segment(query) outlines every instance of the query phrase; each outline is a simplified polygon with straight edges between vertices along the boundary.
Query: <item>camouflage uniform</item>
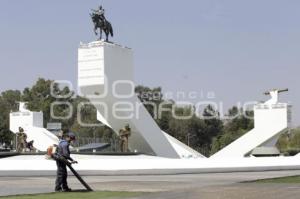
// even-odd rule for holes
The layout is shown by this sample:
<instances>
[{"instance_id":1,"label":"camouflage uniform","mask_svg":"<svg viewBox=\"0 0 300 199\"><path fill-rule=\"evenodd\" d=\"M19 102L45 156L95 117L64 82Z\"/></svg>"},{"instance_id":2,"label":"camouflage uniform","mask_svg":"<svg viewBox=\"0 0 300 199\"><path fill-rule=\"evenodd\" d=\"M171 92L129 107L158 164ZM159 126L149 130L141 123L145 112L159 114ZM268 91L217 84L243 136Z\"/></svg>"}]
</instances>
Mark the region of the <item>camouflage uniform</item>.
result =
<instances>
[{"instance_id":1,"label":"camouflage uniform","mask_svg":"<svg viewBox=\"0 0 300 199\"><path fill-rule=\"evenodd\" d=\"M121 140L120 142L120 146L121 152L128 152L128 141L129 137L131 134L131 130L129 126L130 125L126 125L124 129L123 127L119 132L120 140Z\"/></svg>"},{"instance_id":2,"label":"camouflage uniform","mask_svg":"<svg viewBox=\"0 0 300 199\"><path fill-rule=\"evenodd\" d=\"M27 142L27 136L25 132L24 134L24 131L21 127L18 134L17 132L17 140L18 142L17 147L17 151L20 152L24 152L25 148L26 150Z\"/></svg>"}]
</instances>

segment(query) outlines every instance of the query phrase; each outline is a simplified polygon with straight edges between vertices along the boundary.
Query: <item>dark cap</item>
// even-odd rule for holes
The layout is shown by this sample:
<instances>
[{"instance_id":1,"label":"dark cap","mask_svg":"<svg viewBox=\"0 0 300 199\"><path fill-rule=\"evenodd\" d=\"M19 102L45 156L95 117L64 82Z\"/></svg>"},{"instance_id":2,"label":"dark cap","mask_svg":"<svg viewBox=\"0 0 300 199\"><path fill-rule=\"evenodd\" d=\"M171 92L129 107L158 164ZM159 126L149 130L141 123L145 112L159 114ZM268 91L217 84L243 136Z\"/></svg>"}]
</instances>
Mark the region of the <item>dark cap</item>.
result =
<instances>
[{"instance_id":1,"label":"dark cap","mask_svg":"<svg viewBox=\"0 0 300 199\"><path fill-rule=\"evenodd\" d=\"M72 140L76 140L76 137L74 133L72 132L70 132L65 135L70 138Z\"/></svg>"}]
</instances>

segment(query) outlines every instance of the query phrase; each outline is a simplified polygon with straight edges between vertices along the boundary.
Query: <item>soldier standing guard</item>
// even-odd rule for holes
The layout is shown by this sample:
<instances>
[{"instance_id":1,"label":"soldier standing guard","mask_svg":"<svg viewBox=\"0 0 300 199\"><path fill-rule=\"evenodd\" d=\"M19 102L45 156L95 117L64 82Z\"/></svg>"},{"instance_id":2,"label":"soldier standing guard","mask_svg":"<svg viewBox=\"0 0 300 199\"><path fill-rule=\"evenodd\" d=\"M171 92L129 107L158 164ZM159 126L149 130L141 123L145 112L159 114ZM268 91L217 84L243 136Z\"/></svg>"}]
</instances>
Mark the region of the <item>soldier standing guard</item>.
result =
<instances>
[{"instance_id":1,"label":"soldier standing guard","mask_svg":"<svg viewBox=\"0 0 300 199\"><path fill-rule=\"evenodd\" d=\"M128 143L129 137L131 134L131 130L129 124L125 124L127 125L119 131L119 135L121 142L120 141L120 146L121 152L128 152Z\"/></svg>"},{"instance_id":2,"label":"soldier standing guard","mask_svg":"<svg viewBox=\"0 0 300 199\"><path fill-rule=\"evenodd\" d=\"M27 136L22 127L19 127L19 132L17 134L17 152L22 152L26 149L27 143Z\"/></svg>"}]
</instances>

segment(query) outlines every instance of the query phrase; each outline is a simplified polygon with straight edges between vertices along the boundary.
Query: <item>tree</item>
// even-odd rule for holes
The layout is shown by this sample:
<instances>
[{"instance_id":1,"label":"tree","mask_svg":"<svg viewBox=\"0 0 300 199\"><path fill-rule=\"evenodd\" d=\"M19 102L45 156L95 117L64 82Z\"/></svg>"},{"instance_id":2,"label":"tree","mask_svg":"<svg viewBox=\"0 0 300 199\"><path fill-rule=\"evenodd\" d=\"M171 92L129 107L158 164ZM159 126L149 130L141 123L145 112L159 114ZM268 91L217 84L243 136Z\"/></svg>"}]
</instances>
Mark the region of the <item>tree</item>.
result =
<instances>
[{"instance_id":1,"label":"tree","mask_svg":"<svg viewBox=\"0 0 300 199\"><path fill-rule=\"evenodd\" d=\"M214 109L211 105L208 105L204 110L202 116L203 114L205 128L203 130L203 134L202 139L204 140L205 144L203 144L205 148L205 154L208 156L211 150L213 140L217 135L221 135L223 132L224 128L223 123L220 119L220 115L218 111Z\"/></svg>"},{"instance_id":2,"label":"tree","mask_svg":"<svg viewBox=\"0 0 300 199\"><path fill-rule=\"evenodd\" d=\"M137 86L135 90L138 97L144 105L152 117L155 116L161 116L157 118L154 118L157 123L161 129L177 139L182 142L197 150L205 155L209 155L213 138L215 136L221 133L223 128L223 124L219 117L219 113L210 106L206 107L203 113L203 116L207 117L216 115L216 117L204 120L196 116L195 112L194 107L190 106L178 106L173 100L166 101L163 97L162 91L160 87L154 88L152 89L148 87L142 86ZM168 111L161 111L157 108L161 106L163 109ZM181 119L186 116L190 116L189 118ZM152 105L156 106L155 110ZM175 116L171 114L175 112ZM158 112L155 112L156 109Z\"/></svg>"},{"instance_id":3,"label":"tree","mask_svg":"<svg viewBox=\"0 0 300 199\"><path fill-rule=\"evenodd\" d=\"M201 118L196 115L194 106L180 106L171 100L164 100L161 87L151 88L143 86L138 86L134 89L138 97L142 102L149 113L155 120L161 129L177 139L205 155L213 154L244 134L253 127L253 121L244 115L238 113L243 110L234 107L229 110L227 114L233 118L225 122L220 119L218 111L209 105L204 109ZM17 101L23 101L28 102L27 108L32 111L42 111L44 114L44 125L48 122L61 122L64 129L68 129L76 133L78 137L93 137L102 138L102 142L110 142L117 139L117 135L109 127L101 126L86 127L81 125L77 117L79 114L82 121L87 124L92 124L99 123L96 117L97 111L95 107L91 105L86 105L82 110L77 110L79 103L88 103L89 100L76 95L67 87L62 87L50 80L46 80L41 78L30 88L25 88L23 92L10 90L0 94L0 142L4 142L8 144L13 139L13 135L9 130L9 113L18 109ZM285 143L282 138L280 144L281 148L299 148L300 138L300 133L293 133L293 140L286 139ZM67 116L70 112L70 108L66 103L70 104L73 108L71 117L64 119L55 119L50 116L51 105L55 102L64 102L64 104L54 106L53 111L55 116ZM246 115L253 116L253 111L245 111ZM165 109L162 112L158 109L161 105ZM58 98L55 96L63 96L69 96L64 98ZM117 151L117 145L112 147Z\"/></svg>"},{"instance_id":4,"label":"tree","mask_svg":"<svg viewBox=\"0 0 300 199\"><path fill-rule=\"evenodd\" d=\"M277 143L277 146L279 150L283 153L287 155L294 155L300 152L300 128L293 128L295 129L291 129L289 134L287 133L281 135Z\"/></svg>"},{"instance_id":5,"label":"tree","mask_svg":"<svg viewBox=\"0 0 300 199\"><path fill-rule=\"evenodd\" d=\"M21 92L16 90L7 90L9 91L2 92L0 98L0 143L4 143L8 145L10 145L14 137L13 133L9 130L9 115L11 111L17 111L18 107L18 106L16 103L16 101L20 101L21 96Z\"/></svg>"},{"instance_id":6,"label":"tree","mask_svg":"<svg viewBox=\"0 0 300 199\"><path fill-rule=\"evenodd\" d=\"M162 91L161 87L158 87L151 89L148 87L147 87L139 85L135 87L135 92L137 96L144 105L144 106L150 114L153 117L157 115L158 114L157 109L159 105L159 104L163 102L163 98Z\"/></svg>"},{"instance_id":7,"label":"tree","mask_svg":"<svg viewBox=\"0 0 300 199\"><path fill-rule=\"evenodd\" d=\"M225 123L223 133L214 138L212 143L212 147L211 154L213 154L225 147L234 141L239 138L254 127L254 124L253 119L249 119L253 117L253 111L245 111L245 112L241 109L236 108L238 107L234 107L230 109L229 108L228 115L231 119ZM240 113L245 113L243 114Z\"/></svg>"}]
</instances>

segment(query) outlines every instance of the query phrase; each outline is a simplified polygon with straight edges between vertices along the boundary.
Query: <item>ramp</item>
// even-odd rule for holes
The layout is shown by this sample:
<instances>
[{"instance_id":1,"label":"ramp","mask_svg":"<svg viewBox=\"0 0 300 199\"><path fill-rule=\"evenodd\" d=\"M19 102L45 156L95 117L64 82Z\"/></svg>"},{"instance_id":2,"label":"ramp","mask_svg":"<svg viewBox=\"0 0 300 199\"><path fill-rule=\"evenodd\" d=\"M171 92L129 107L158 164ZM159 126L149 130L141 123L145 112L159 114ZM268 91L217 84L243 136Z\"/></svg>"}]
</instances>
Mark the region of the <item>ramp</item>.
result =
<instances>
[{"instance_id":1,"label":"ramp","mask_svg":"<svg viewBox=\"0 0 300 199\"><path fill-rule=\"evenodd\" d=\"M258 103L254 108L254 128L243 136L232 143L212 156L212 158L241 158L249 155L254 148L262 146L271 147L275 146L278 139L281 134L287 132L291 122L291 106L286 103L278 103L278 96L279 90L275 90L266 93L271 94L272 98L268 101L264 103Z\"/></svg>"},{"instance_id":2,"label":"ramp","mask_svg":"<svg viewBox=\"0 0 300 199\"><path fill-rule=\"evenodd\" d=\"M49 131L47 129L43 128L43 113L41 112L32 112L26 109L25 104L26 103L21 102L19 106L19 111L17 112L10 113L10 130L15 134L19 132L19 127L22 127L27 135L27 140L28 142L32 140L34 141L33 146L39 151L46 151L49 146L58 143L58 137L53 134Z\"/></svg>"}]
</instances>

